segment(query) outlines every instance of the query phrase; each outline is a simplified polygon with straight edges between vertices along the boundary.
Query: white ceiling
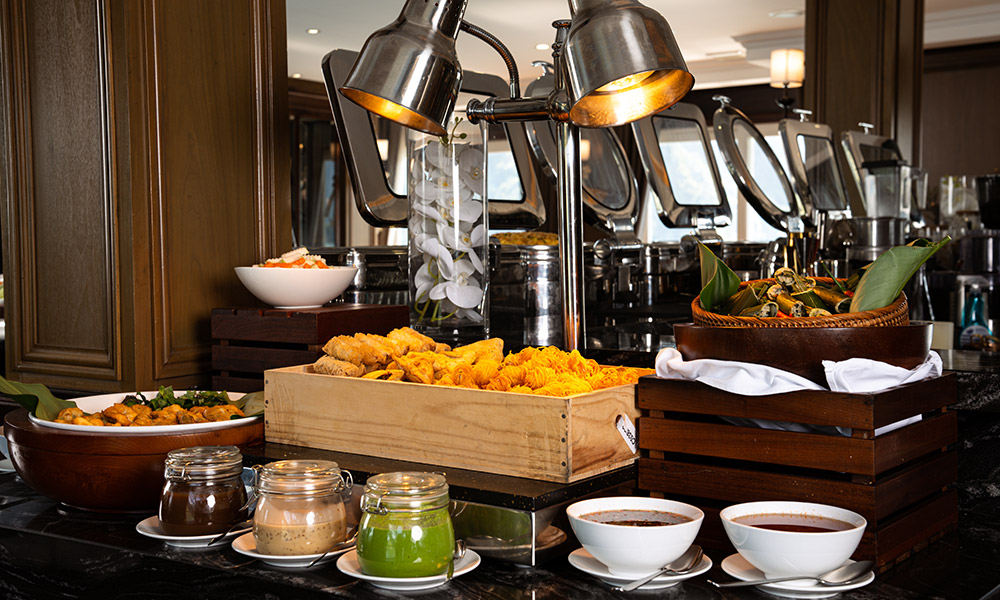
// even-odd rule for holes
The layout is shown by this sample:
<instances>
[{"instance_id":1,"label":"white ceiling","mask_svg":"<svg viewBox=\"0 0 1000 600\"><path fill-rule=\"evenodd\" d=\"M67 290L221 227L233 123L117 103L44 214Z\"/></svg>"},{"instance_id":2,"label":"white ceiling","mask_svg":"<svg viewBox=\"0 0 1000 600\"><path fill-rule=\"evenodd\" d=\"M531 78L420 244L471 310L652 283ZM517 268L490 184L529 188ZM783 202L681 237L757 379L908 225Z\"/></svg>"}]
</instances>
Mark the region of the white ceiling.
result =
<instances>
[{"instance_id":1,"label":"white ceiling","mask_svg":"<svg viewBox=\"0 0 1000 600\"><path fill-rule=\"evenodd\" d=\"M804 16L778 18L769 16L773 11L804 10L806 0L647 0L643 3L660 12L669 22L695 80L697 89L768 82L767 61L772 48L804 48ZM396 19L405 0L286 0L287 12L288 74L321 82L320 59L329 51L336 48L359 50L370 33ZM536 44L550 44L555 36L550 23L570 16L567 0L469 0L464 19L496 35L512 51L520 72L522 89L541 72L530 65L533 60L551 60L551 50L536 50ZM939 47L1000 40L1000 0L925 0L925 47ZM463 68L508 77L503 61L487 43L461 32L456 47ZM310 27L321 31L313 36L305 32Z\"/></svg>"}]
</instances>

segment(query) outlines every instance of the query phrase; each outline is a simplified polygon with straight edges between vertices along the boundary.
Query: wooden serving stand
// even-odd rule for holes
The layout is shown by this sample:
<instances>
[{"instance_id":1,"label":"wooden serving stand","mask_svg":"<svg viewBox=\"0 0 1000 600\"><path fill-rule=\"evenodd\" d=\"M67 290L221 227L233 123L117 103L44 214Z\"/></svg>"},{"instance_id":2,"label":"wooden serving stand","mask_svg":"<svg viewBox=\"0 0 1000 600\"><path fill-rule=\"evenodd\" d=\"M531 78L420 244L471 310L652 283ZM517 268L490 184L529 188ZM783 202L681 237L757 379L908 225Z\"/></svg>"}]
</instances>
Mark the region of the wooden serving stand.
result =
<instances>
[{"instance_id":1,"label":"wooden serving stand","mask_svg":"<svg viewBox=\"0 0 1000 600\"><path fill-rule=\"evenodd\" d=\"M375 305L342 303L318 308L300 309L220 308L213 309L211 319L212 346L213 389L243 392L264 390L264 370L315 362L322 354L322 347L332 337L360 332L385 335L393 329L409 325L409 308L404 305Z\"/></svg>"},{"instance_id":2,"label":"wooden serving stand","mask_svg":"<svg viewBox=\"0 0 1000 600\"><path fill-rule=\"evenodd\" d=\"M884 570L926 545L957 524L957 492L949 487L957 478L957 416L947 408L957 400L957 378L951 374L874 393L853 394L824 391L804 391L763 396L740 396L696 382L644 377L639 381L637 393L639 443L638 488L654 495L687 500L707 513L699 538L704 547L734 552L722 528L717 512L734 503L769 500L790 500L830 504L854 511L866 517L869 525L853 558L875 560L877 570ZM851 437L737 426L724 421L719 416L760 419L852 428ZM923 420L875 437L874 430L921 413Z\"/></svg>"}]
</instances>

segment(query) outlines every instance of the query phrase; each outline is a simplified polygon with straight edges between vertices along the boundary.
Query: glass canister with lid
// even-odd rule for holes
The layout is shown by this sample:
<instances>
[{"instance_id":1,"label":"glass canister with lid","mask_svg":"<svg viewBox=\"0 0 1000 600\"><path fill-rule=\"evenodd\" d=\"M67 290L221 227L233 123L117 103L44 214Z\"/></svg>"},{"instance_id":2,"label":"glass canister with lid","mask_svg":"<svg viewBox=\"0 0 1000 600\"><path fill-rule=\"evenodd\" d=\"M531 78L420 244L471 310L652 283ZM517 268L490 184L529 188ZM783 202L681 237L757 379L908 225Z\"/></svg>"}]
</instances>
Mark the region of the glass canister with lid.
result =
<instances>
[{"instance_id":1,"label":"glass canister with lid","mask_svg":"<svg viewBox=\"0 0 1000 600\"><path fill-rule=\"evenodd\" d=\"M255 491L259 499L254 516L253 532L258 554L285 556L327 553L345 540L347 531L346 514L342 493L347 490L348 495L353 482L349 472L341 470L336 462L321 460L284 460L266 464L259 468Z\"/></svg>"},{"instance_id":2,"label":"glass canister with lid","mask_svg":"<svg viewBox=\"0 0 1000 600\"><path fill-rule=\"evenodd\" d=\"M181 536L208 535L228 531L230 527L247 519L247 492L241 477L243 467L241 453L236 446L200 446L171 450L165 461L165 480L158 513L161 528L166 535Z\"/></svg>"},{"instance_id":3,"label":"glass canister with lid","mask_svg":"<svg viewBox=\"0 0 1000 600\"><path fill-rule=\"evenodd\" d=\"M362 515L359 525L357 556L362 571L370 575L384 577L418 577L439 575L447 571L456 553L456 544L449 506L448 486L444 476L437 473L415 472L395 472L375 475L368 479L361 502Z\"/></svg>"}]
</instances>

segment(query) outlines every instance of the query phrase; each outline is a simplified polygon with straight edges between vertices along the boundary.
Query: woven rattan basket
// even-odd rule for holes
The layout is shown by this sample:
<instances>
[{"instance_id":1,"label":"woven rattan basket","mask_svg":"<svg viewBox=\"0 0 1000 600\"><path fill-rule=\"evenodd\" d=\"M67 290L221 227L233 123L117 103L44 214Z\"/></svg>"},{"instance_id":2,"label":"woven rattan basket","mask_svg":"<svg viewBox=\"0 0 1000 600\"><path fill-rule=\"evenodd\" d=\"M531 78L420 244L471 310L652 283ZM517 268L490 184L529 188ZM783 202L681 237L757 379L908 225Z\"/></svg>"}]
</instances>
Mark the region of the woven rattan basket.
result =
<instances>
[{"instance_id":1,"label":"woven rattan basket","mask_svg":"<svg viewBox=\"0 0 1000 600\"><path fill-rule=\"evenodd\" d=\"M896 300L888 306L880 309L853 313L847 313L821 317L769 318L747 317L724 315L708 312L701 307L700 297L695 298L691 305L694 325L726 327L787 328L849 327L873 327L909 325L908 306L905 294L901 293ZM832 283L832 279L817 277L817 281ZM740 289L756 281L740 283ZM773 278L761 281L773 282Z\"/></svg>"}]
</instances>

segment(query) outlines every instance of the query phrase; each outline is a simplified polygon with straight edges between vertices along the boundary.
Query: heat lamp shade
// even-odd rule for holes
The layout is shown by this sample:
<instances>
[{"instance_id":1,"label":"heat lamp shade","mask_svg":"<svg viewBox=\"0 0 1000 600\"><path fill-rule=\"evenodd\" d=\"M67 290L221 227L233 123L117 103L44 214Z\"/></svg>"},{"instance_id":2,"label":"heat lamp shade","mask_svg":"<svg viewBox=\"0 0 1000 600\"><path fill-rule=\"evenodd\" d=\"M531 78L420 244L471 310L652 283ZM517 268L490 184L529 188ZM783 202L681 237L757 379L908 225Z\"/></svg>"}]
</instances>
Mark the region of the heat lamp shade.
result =
<instances>
[{"instance_id":1,"label":"heat lamp shade","mask_svg":"<svg viewBox=\"0 0 1000 600\"><path fill-rule=\"evenodd\" d=\"M799 49L776 49L771 52L770 59L770 86L778 88L797 88L803 86L804 76L804 51Z\"/></svg>"},{"instance_id":2,"label":"heat lamp shade","mask_svg":"<svg viewBox=\"0 0 1000 600\"><path fill-rule=\"evenodd\" d=\"M345 83L339 90L345 97L372 112L410 128L436 135L444 135L461 87L462 71L455 48L455 41L466 4L466 0L442 0L435 2L408 0L396 21L372 34L365 43Z\"/></svg>"},{"instance_id":3,"label":"heat lamp shade","mask_svg":"<svg viewBox=\"0 0 1000 600\"><path fill-rule=\"evenodd\" d=\"M689 71L667 21L657 12L634 0L570 0L573 17L565 47L570 106L569 117L572 122L582 127L608 127L622 125L656 113L678 102L693 86L694 78Z\"/></svg>"}]
</instances>

